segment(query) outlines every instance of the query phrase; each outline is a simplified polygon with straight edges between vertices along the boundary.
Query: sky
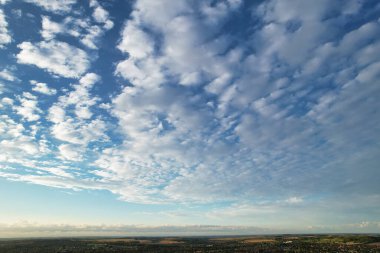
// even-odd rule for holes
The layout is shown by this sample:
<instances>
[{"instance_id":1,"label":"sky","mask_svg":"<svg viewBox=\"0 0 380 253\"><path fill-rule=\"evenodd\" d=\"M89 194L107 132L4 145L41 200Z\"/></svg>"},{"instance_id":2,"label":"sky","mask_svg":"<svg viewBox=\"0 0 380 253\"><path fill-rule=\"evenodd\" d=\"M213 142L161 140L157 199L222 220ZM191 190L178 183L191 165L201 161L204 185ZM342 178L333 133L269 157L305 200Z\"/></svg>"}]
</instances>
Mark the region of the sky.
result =
<instances>
[{"instance_id":1,"label":"sky","mask_svg":"<svg viewBox=\"0 0 380 253\"><path fill-rule=\"evenodd\" d=\"M380 2L375 0L270 0L266 1L222 0L135 0L0 0L0 237L68 235L196 235L345 232L380 233Z\"/></svg>"}]
</instances>

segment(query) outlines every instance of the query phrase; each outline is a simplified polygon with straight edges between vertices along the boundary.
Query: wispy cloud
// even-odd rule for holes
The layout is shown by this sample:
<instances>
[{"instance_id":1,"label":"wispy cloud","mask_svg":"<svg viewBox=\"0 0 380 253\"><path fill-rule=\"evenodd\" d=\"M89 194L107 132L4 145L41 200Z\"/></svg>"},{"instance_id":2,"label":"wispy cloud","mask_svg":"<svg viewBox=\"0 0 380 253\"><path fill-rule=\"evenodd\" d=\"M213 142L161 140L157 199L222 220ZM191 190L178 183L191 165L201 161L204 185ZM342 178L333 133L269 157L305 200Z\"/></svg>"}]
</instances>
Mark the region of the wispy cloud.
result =
<instances>
[{"instance_id":1,"label":"wispy cloud","mask_svg":"<svg viewBox=\"0 0 380 253\"><path fill-rule=\"evenodd\" d=\"M25 2L32 3L41 7L48 11L55 12L53 13L61 14L69 12L72 8L72 7L76 2L76 0L25 0Z\"/></svg>"}]
</instances>

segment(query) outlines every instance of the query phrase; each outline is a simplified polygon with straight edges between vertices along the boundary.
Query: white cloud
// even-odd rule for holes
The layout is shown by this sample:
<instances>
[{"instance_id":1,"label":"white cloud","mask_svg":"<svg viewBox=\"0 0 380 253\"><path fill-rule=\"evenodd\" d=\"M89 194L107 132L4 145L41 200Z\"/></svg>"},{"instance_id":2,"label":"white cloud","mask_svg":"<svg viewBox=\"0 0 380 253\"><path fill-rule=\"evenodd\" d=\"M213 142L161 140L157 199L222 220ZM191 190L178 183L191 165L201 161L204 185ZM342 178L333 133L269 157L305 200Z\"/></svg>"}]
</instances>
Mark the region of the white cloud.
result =
<instances>
[{"instance_id":1,"label":"white cloud","mask_svg":"<svg viewBox=\"0 0 380 253\"><path fill-rule=\"evenodd\" d=\"M97 26L90 26L87 30L87 35L86 33L80 41L83 44L89 48L92 49L97 49L97 45L96 45L98 38L102 36L104 31L99 27Z\"/></svg>"},{"instance_id":2,"label":"white cloud","mask_svg":"<svg viewBox=\"0 0 380 253\"><path fill-rule=\"evenodd\" d=\"M51 40L55 38L59 34L72 36L73 37L79 39L80 43L81 43L88 48L93 49L97 49L102 37L106 31L112 28L113 22L107 19L103 27L98 25L94 25L90 20L86 18L82 18L74 17L69 16L65 18L60 22L56 22L52 21L50 17L46 16L42 16L42 29L40 33L45 40Z\"/></svg>"},{"instance_id":3,"label":"white cloud","mask_svg":"<svg viewBox=\"0 0 380 253\"><path fill-rule=\"evenodd\" d=\"M11 82L18 81L18 78L12 73L13 72L7 69L3 69L5 70L0 71L0 78Z\"/></svg>"},{"instance_id":4,"label":"white cloud","mask_svg":"<svg viewBox=\"0 0 380 253\"><path fill-rule=\"evenodd\" d=\"M21 137L14 140L1 140L0 145L4 151L4 152L11 151L17 152L18 151L22 151L30 155L34 155L38 153L38 147L33 141L33 140L27 137Z\"/></svg>"},{"instance_id":5,"label":"white cloud","mask_svg":"<svg viewBox=\"0 0 380 253\"><path fill-rule=\"evenodd\" d=\"M75 112L78 117L84 119L90 119L92 116L93 115L89 108L90 107L85 106L81 107L82 106L79 106L77 107Z\"/></svg>"},{"instance_id":6,"label":"white cloud","mask_svg":"<svg viewBox=\"0 0 380 253\"><path fill-rule=\"evenodd\" d=\"M89 122L78 122L71 118L66 118L64 122L60 122L52 126L52 135L56 138L62 141L68 142L74 144L82 145L86 146L90 142L98 141L100 139L105 138L105 134L106 126L104 122L98 119L93 120Z\"/></svg>"},{"instance_id":7,"label":"white cloud","mask_svg":"<svg viewBox=\"0 0 380 253\"><path fill-rule=\"evenodd\" d=\"M16 122L16 121L5 115L0 115L0 135L1 133L0 142L0 147L2 151L0 157L0 161L5 162L14 160L17 164L17 160L21 159L25 155L36 155L38 152L38 145L35 144L33 138L25 134L25 127L21 124Z\"/></svg>"},{"instance_id":8,"label":"white cloud","mask_svg":"<svg viewBox=\"0 0 380 253\"><path fill-rule=\"evenodd\" d=\"M13 99L7 97L3 97L5 98L2 98L1 102L3 103L1 104L12 105L13 105L14 101Z\"/></svg>"},{"instance_id":9,"label":"white cloud","mask_svg":"<svg viewBox=\"0 0 380 253\"><path fill-rule=\"evenodd\" d=\"M69 12L72 8L72 7L76 2L76 0L23 0L29 3L32 3L41 7L48 11L50 11L56 13L65 13Z\"/></svg>"},{"instance_id":10,"label":"white cloud","mask_svg":"<svg viewBox=\"0 0 380 253\"><path fill-rule=\"evenodd\" d=\"M60 33L64 32L65 28L64 26L60 24L50 20L51 19L47 16L42 16L42 27L41 36L46 40L50 40L55 38L55 35Z\"/></svg>"},{"instance_id":11,"label":"white cloud","mask_svg":"<svg viewBox=\"0 0 380 253\"><path fill-rule=\"evenodd\" d=\"M41 110L37 107L38 102L36 97L29 93L25 92L24 91L23 95L18 97L20 104L19 106L14 106L14 110L15 110L17 114L21 115L25 120L30 121L36 121L40 119L40 117L39 113L41 113Z\"/></svg>"},{"instance_id":12,"label":"white cloud","mask_svg":"<svg viewBox=\"0 0 380 253\"><path fill-rule=\"evenodd\" d=\"M100 81L100 77L93 73L88 73L79 80L79 84L73 86L75 90L71 92L65 97L60 98L62 106L66 107L70 105L75 105L75 113L79 118L84 119L91 119L92 115L90 108L91 106L95 105L98 99L97 97L91 97L90 91L95 83Z\"/></svg>"},{"instance_id":13,"label":"white cloud","mask_svg":"<svg viewBox=\"0 0 380 253\"><path fill-rule=\"evenodd\" d=\"M146 1L137 1L131 19L126 23L122 33L122 39L118 46L119 50L128 54L129 58L119 63L115 72L137 85L149 87L158 86L166 81L166 77L179 79L179 83L186 86L200 85L209 79L215 79L227 72L229 63L222 57L217 57L226 49L229 39L225 37L211 39L221 28L221 24L227 20L232 9L232 5L223 2L219 5L225 6L225 14L220 22L209 24L207 20L209 14L203 14L204 19L197 20L193 14L202 12L204 8L212 9L221 7L206 4L199 6L189 6L185 1L174 4L164 1L159 4ZM153 40L158 33L162 36L160 40ZM155 53L155 48L159 48L160 53ZM162 15L154 15L159 10ZM150 27L153 32L143 28Z\"/></svg>"},{"instance_id":14,"label":"white cloud","mask_svg":"<svg viewBox=\"0 0 380 253\"><path fill-rule=\"evenodd\" d=\"M117 48L123 52L128 52L129 55L134 58L143 58L153 53L154 48L153 41L143 30L138 27L131 21L126 24L123 30L122 35L122 39Z\"/></svg>"},{"instance_id":15,"label":"white cloud","mask_svg":"<svg viewBox=\"0 0 380 253\"><path fill-rule=\"evenodd\" d=\"M49 110L48 119L54 123L58 123L64 121L65 117L65 110L59 106L57 105L53 105Z\"/></svg>"},{"instance_id":16,"label":"white cloud","mask_svg":"<svg viewBox=\"0 0 380 253\"><path fill-rule=\"evenodd\" d=\"M99 6L95 8L93 15L94 18L97 22L102 23L106 22L108 18L108 12L103 9L103 8Z\"/></svg>"},{"instance_id":17,"label":"white cloud","mask_svg":"<svg viewBox=\"0 0 380 253\"><path fill-rule=\"evenodd\" d=\"M94 8L92 16L95 20L96 22L105 24L104 25L103 28L107 30L111 29L114 25L114 24L109 18L109 13L100 5L98 1L94 0L91 0L90 3L90 7L92 7Z\"/></svg>"},{"instance_id":18,"label":"white cloud","mask_svg":"<svg viewBox=\"0 0 380 253\"><path fill-rule=\"evenodd\" d=\"M0 49L5 47L4 46L4 45L9 44L12 40L11 36L8 30L8 24L5 17L3 10L0 10Z\"/></svg>"},{"instance_id":19,"label":"white cloud","mask_svg":"<svg viewBox=\"0 0 380 253\"><path fill-rule=\"evenodd\" d=\"M0 172L0 176L5 177L9 180L25 182L31 183L53 187L57 188L77 190L84 189L91 189L95 190L98 189L102 189L102 184L93 180L79 180L70 178L69 174L65 174L63 178L61 173L56 170L49 170L55 172L54 175L32 175L30 174L24 175L13 173ZM57 171L60 175L56 175Z\"/></svg>"},{"instance_id":20,"label":"white cloud","mask_svg":"<svg viewBox=\"0 0 380 253\"><path fill-rule=\"evenodd\" d=\"M231 10L235 10L239 8L241 6L242 2L241 0L233 0L231 1L221 1L211 6L209 2L206 2L202 3L201 13L206 17L206 22L213 24L223 21L224 18L229 15Z\"/></svg>"},{"instance_id":21,"label":"white cloud","mask_svg":"<svg viewBox=\"0 0 380 253\"><path fill-rule=\"evenodd\" d=\"M74 178L74 176L69 172L64 169L60 168L58 167L60 166L52 167L45 167L41 166L41 167L37 168L42 171L47 172L52 175L65 178Z\"/></svg>"},{"instance_id":22,"label":"white cloud","mask_svg":"<svg viewBox=\"0 0 380 253\"><path fill-rule=\"evenodd\" d=\"M25 129L23 125L21 124L19 124L12 119L10 118L6 115L1 115L0 118L1 119L0 124L1 126L0 131L2 135L2 137L6 137L8 136L12 138L15 138L20 137Z\"/></svg>"},{"instance_id":23,"label":"white cloud","mask_svg":"<svg viewBox=\"0 0 380 253\"><path fill-rule=\"evenodd\" d=\"M101 141L107 139L105 132L107 128L106 123L102 120L98 118L91 119L93 115L91 108L98 102L98 97L92 96L90 92L94 85L96 83L100 81L100 77L93 73L88 73L79 80L79 84L73 85L73 90L64 95L60 96L57 103L50 107L49 112L48 119L54 123L51 129L51 133L56 139L73 144L82 145L82 149L77 149L78 157L80 156L80 153L85 153L85 147L91 142ZM66 146L61 147L61 152L66 151L62 156L68 158L73 157L69 151L75 146ZM72 158L71 160L76 160Z\"/></svg>"},{"instance_id":24,"label":"white cloud","mask_svg":"<svg viewBox=\"0 0 380 253\"><path fill-rule=\"evenodd\" d=\"M11 180L20 180L20 177L28 178L30 182L46 182L46 185L52 186L52 182L45 181L45 177L49 175L53 175L61 177L72 178L71 174L67 172L67 168L55 162L56 158L45 160L41 159L41 157L51 153L46 139L44 135L42 135L37 139L37 133L41 133L44 128L38 124L29 123L24 125L18 123L13 119L5 115L0 115L0 131L1 135L0 140L0 148L2 151L0 155L1 167L2 171L0 174L1 177L5 177ZM29 94L24 94L22 98L31 99L36 98ZM17 166L17 169L13 169L12 166ZM23 177L19 175L24 174Z\"/></svg>"},{"instance_id":25,"label":"white cloud","mask_svg":"<svg viewBox=\"0 0 380 253\"><path fill-rule=\"evenodd\" d=\"M32 80L30 82L34 87L33 86L32 90L46 95L55 95L57 92L57 90L53 88L49 88L46 83L36 82L38 81Z\"/></svg>"},{"instance_id":26,"label":"white cloud","mask_svg":"<svg viewBox=\"0 0 380 253\"><path fill-rule=\"evenodd\" d=\"M11 0L0 0L0 4L5 5L6 4Z\"/></svg>"},{"instance_id":27,"label":"white cloud","mask_svg":"<svg viewBox=\"0 0 380 253\"><path fill-rule=\"evenodd\" d=\"M230 73L226 73L216 78L205 87L205 89L209 92L216 94L220 94L226 87L231 81L232 76Z\"/></svg>"},{"instance_id":28,"label":"white cloud","mask_svg":"<svg viewBox=\"0 0 380 253\"><path fill-rule=\"evenodd\" d=\"M72 145L73 144L63 144L58 147L60 153L63 158L64 159L74 161L80 161L82 158L81 153L79 150L80 147Z\"/></svg>"},{"instance_id":29,"label":"white cloud","mask_svg":"<svg viewBox=\"0 0 380 253\"><path fill-rule=\"evenodd\" d=\"M88 73L82 77L79 81L80 84L87 88L92 88L92 87L95 83L100 81L100 76L94 73Z\"/></svg>"},{"instance_id":30,"label":"white cloud","mask_svg":"<svg viewBox=\"0 0 380 253\"><path fill-rule=\"evenodd\" d=\"M303 199L299 197L292 197L288 199L286 199L286 201L287 203L294 204L302 203L303 201Z\"/></svg>"},{"instance_id":31,"label":"white cloud","mask_svg":"<svg viewBox=\"0 0 380 253\"><path fill-rule=\"evenodd\" d=\"M66 43L52 40L47 42L43 41L35 44L35 45L30 42L23 42L17 46L22 50L16 56L19 63L34 65L51 73L68 78L77 78L83 74L88 68L90 63L86 52L80 49Z\"/></svg>"},{"instance_id":32,"label":"white cloud","mask_svg":"<svg viewBox=\"0 0 380 253\"><path fill-rule=\"evenodd\" d=\"M64 18L61 22L57 22L53 21L49 16L42 16L42 29L40 32L42 37L46 40L50 40L55 38L59 34L72 36L75 38L79 38L85 36L90 26L88 19L83 18L83 19L75 17L68 16Z\"/></svg>"}]
</instances>

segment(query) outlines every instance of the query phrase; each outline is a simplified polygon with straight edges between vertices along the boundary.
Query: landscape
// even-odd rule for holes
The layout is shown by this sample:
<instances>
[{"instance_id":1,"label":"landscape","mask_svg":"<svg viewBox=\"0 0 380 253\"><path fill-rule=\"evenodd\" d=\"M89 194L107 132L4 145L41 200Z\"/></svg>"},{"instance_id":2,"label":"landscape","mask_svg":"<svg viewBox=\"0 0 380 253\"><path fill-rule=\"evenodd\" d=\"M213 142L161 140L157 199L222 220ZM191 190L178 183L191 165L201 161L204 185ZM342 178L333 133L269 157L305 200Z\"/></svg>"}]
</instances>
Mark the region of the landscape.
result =
<instances>
[{"instance_id":1,"label":"landscape","mask_svg":"<svg viewBox=\"0 0 380 253\"><path fill-rule=\"evenodd\" d=\"M204 252L290 252L331 253L380 252L380 0L0 0L0 253L11 253Z\"/></svg>"},{"instance_id":2,"label":"landscape","mask_svg":"<svg viewBox=\"0 0 380 253\"><path fill-rule=\"evenodd\" d=\"M329 252L371 253L380 252L380 235L350 235L269 235L265 236L223 237L144 237L112 238L65 238L43 239L24 239L0 240L0 253L11 253L85 253L89 252L94 253L142 252L146 253L155 252L187 252L191 253L212 252L250 252L254 253L277 252L308 252L312 253Z\"/></svg>"}]
</instances>

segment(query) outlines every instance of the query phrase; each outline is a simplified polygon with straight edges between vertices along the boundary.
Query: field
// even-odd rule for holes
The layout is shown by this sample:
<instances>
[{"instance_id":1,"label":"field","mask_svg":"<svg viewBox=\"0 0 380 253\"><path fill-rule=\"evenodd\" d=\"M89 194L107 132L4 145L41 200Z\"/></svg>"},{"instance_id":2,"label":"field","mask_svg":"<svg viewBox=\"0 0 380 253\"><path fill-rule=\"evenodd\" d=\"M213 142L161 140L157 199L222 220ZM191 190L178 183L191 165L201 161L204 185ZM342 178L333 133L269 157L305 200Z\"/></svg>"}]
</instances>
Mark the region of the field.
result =
<instances>
[{"instance_id":1,"label":"field","mask_svg":"<svg viewBox=\"0 0 380 253\"><path fill-rule=\"evenodd\" d=\"M85 253L89 252L93 253L140 252L205 252L258 252L262 253L269 252L374 252L380 252L380 235L277 235L275 236L214 237L150 237L106 238L65 238L43 239L6 239L0 240L0 253Z\"/></svg>"}]
</instances>

